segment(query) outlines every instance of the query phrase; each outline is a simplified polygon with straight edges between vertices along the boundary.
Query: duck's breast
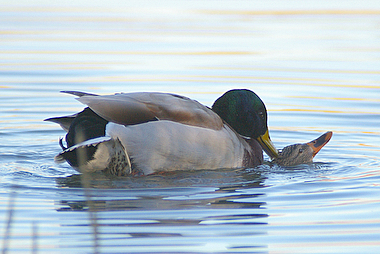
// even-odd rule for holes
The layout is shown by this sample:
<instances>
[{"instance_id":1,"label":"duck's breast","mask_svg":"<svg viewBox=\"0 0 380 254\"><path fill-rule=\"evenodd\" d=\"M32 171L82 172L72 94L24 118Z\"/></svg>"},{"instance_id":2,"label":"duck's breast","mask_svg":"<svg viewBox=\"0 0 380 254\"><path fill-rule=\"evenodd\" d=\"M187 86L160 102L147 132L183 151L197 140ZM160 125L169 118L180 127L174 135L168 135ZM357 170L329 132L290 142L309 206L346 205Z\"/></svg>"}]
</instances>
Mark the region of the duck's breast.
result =
<instances>
[{"instance_id":1,"label":"duck's breast","mask_svg":"<svg viewBox=\"0 0 380 254\"><path fill-rule=\"evenodd\" d=\"M249 146L230 129L226 126L220 130L215 130L199 127L164 120L162 121L155 121L142 124L126 126L113 123L109 123L106 130L107 134L114 138L118 137L126 150L131 160L132 164L145 174L149 174L159 171L182 170L187 169L206 169L227 168L242 167L245 151Z\"/></svg>"}]
</instances>

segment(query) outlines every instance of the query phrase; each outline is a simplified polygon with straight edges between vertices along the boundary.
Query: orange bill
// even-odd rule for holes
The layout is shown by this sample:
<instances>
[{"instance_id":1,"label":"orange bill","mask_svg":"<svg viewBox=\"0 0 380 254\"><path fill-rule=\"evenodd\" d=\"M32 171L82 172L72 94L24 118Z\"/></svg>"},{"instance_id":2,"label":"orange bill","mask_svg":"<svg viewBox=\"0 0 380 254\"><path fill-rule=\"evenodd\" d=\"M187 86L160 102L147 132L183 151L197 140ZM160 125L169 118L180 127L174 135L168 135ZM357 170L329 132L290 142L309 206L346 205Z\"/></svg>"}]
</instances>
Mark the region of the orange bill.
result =
<instances>
[{"instance_id":1,"label":"orange bill","mask_svg":"<svg viewBox=\"0 0 380 254\"><path fill-rule=\"evenodd\" d=\"M330 131L325 133L316 139L306 144L309 145L313 150L313 157L321 150L323 146L324 146L328 143L331 138L333 133Z\"/></svg>"}]
</instances>

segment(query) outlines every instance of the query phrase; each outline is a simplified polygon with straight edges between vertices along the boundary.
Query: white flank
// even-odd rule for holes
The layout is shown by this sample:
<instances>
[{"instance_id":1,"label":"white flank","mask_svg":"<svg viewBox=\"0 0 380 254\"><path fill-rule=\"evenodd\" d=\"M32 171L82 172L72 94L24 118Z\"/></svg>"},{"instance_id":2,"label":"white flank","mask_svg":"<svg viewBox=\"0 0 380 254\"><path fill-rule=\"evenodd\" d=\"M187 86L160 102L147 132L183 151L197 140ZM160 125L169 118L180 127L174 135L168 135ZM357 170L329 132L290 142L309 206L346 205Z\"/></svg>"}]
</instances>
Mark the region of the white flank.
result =
<instances>
[{"instance_id":1,"label":"white flank","mask_svg":"<svg viewBox=\"0 0 380 254\"><path fill-rule=\"evenodd\" d=\"M205 169L228 168L241 167L243 162L244 149L250 149L247 144L240 139L232 130L227 127L217 130L187 125L165 120L161 121L155 121L142 124L126 126L113 123L107 124L106 133L114 139L118 137L134 164L146 174L162 171L188 169Z\"/></svg>"}]
</instances>

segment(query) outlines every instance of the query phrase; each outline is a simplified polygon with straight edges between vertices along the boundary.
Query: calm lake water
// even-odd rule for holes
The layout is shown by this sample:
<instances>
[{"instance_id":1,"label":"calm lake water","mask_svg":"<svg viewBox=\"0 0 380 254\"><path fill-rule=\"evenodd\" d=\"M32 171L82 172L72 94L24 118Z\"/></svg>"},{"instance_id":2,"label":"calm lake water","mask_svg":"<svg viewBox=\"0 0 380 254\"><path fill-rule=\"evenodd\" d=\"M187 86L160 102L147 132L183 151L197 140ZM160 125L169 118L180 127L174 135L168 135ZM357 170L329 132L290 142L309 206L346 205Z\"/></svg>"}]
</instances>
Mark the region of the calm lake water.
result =
<instances>
[{"instance_id":1,"label":"calm lake water","mask_svg":"<svg viewBox=\"0 0 380 254\"><path fill-rule=\"evenodd\" d=\"M0 14L0 245L3 253L315 253L380 253L380 1L135 1L88 1L55 3L51 1L3 1ZM141 177L109 178L100 174L85 179L67 164L55 164L52 157L60 151L58 139L66 134L55 124L42 121L46 118L75 113L84 107L71 96L60 94L59 90L76 90L102 94L118 92L153 91L178 93L195 99L208 106L225 91L234 88L247 88L256 92L264 101L268 109L271 138L278 148L294 143L310 141L326 131L334 131L333 138L316 157L313 164L286 168L266 164L256 168L191 171Z\"/></svg>"}]
</instances>

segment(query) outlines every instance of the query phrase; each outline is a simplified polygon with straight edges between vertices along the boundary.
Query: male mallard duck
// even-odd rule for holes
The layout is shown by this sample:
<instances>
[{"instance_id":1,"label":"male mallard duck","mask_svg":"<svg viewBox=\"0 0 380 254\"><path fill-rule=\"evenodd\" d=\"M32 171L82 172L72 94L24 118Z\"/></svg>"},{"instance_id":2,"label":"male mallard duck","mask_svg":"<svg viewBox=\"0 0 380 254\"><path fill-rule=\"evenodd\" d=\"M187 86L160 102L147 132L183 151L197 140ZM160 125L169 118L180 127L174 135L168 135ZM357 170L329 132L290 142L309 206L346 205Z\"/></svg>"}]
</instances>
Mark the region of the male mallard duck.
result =
<instances>
[{"instance_id":1,"label":"male mallard duck","mask_svg":"<svg viewBox=\"0 0 380 254\"><path fill-rule=\"evenodd\" d=\"M328 143L332 136L332 132L330 131L325 133L316 139L311 141L307 143L297 144L290 145L283 148L280 152L278 157L272 160L272 162L282 166L291 166L300 164L311 163L316 154L322 149L322 147Z\"/></svg>"},{"instance_id":2,"label":"male mallard duck","mask_svg":"<svg viewBox=\"0 0 380 254\"><path fill-rule=\"evenodd\" d=\"M81 172L107 171L114 175L147 174L162 171L194 169L205 169L253 167L263 162L262 148L272 159L279 155L270 139L267 126L267 113L264 103L255 93L249 90L240 89L229 91L216 100L211 109L194 100L179 95L153 92L125 93L100 96L88 93L68 91L64 92L78 96L77 100L89 106L82 111L71 116L51 118L45 120L59 123L67 132L66 139L67 149L64 145L61 138L60 143L63 151L54 158L58 162L67 162L76 169Z\"/></svg>"}]
</instances>

